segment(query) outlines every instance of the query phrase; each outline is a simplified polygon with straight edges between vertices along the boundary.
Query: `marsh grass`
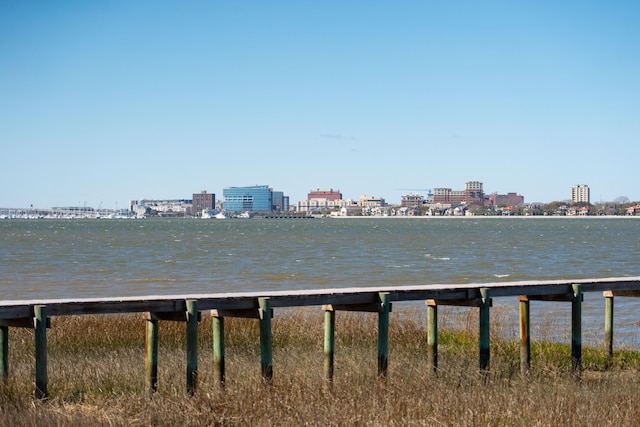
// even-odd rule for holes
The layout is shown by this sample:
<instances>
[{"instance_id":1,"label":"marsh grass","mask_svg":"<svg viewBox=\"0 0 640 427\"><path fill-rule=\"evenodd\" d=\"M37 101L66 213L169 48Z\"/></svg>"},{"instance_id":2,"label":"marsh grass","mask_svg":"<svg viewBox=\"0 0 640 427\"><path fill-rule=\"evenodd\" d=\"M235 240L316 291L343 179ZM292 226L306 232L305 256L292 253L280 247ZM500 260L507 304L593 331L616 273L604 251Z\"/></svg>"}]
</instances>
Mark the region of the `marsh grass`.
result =
<instances>
[{"instance_id":1,"label":"marsh grass","mask_svg":"<svg viewBox=\"0 0 640 427\"><path fill-rule=\"evenodd\" d=\"M513 339L497 339L501 322L492 322L491 373L487 378L478 372L477 315L472 309L460 317L441 312L439 339L439 367L436 376L428 369L425 322L421 315L397 316L391 320L389 375L384 379L377 376L377 320L375 315L341 312L336 315L335 377L331 384L323 380L323 315L316 310L281 311L272 321L274 376L269 385L260 378L259 325L255 320L227 318L225 323L226 383L223 391L213 383L211 320L204 315L199 327L199 377L197 393L189 398L185 385L185 323L160 322L159 389L153 396L146 393L144 382L144 322L140 315L119 315L54 318L48 334L49 400L33 400L34 354L32 330L10 329L10 378L0 385L0 425L386 425L534 426L561 425L636 425L640 417L640 355L631 351L619 351L610 360L602 348L583 348L583 374L580 382L571 374L570 346L541 340L532 343L532 371L524 378L519 371L519 343Z\"/></svg>"}]
</instances>

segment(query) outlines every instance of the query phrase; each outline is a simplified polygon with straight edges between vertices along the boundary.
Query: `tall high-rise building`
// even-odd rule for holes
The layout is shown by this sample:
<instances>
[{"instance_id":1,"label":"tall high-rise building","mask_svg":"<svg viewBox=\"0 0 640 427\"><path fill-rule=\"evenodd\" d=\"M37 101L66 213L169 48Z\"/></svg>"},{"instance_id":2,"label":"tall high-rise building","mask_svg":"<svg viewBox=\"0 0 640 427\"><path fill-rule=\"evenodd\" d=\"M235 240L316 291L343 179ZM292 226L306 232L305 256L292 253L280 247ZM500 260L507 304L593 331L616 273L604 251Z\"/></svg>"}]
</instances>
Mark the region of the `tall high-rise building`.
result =
<instances>
[{"instance_id":1,"label":"tall high-rise building","mask_svg":"<svg viewBox=\"0 0 640 427\"><path fill-rule=\"evenodd\" d=\"M582 185L578 184L571 188L571 202L576 203L581 202L590 203L590 191L588 185Z\"/></svg>"}]
</instances>

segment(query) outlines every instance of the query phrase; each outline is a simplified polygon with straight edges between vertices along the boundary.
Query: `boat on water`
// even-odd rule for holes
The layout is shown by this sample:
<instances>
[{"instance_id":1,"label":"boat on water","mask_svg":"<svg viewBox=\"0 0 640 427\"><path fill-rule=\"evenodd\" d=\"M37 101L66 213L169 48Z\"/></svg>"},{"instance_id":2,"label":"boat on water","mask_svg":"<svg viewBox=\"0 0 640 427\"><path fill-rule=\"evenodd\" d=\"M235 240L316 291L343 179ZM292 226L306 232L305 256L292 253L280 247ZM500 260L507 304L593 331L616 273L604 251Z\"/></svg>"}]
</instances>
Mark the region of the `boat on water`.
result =
<instances>
[{"instance_id":1,"label":"boat on water","mask_svg":"<svg viewBox=\"0 0 640 427\"><path fill-rule=\"evenodd\" d=\"M224 213L220 211L216 211L208 209L203 209L201 216L202 219L226 219L228 218Z\"/></svg>"}]
</instances>

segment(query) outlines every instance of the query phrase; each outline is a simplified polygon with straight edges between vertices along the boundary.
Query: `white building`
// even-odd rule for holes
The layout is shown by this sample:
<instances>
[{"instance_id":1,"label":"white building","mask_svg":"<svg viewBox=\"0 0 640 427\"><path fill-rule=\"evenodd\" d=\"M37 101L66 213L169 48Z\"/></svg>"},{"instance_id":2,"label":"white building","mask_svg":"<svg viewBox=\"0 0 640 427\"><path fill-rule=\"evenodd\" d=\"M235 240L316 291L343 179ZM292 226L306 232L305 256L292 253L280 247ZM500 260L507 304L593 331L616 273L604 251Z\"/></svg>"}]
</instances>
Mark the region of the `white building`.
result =
<instances>
[{"instance_id":1,"label":"white building","mask_svg":"<svg viewBox=\"0 0 640 427\"><path fill-rule=\"evenodd\" d=\"M354 203L352 199L338 200L332 200L325 198L316 198L308 200L302 200L296 203L296 208L297 212L320 212L328 210L336 211L344 207L354 206Z\"/></svg>"},{"instance_id":2,"label":"white building","mask_svg":"<svg viewBox=\"0 0 640 427\"><path fill-rule=\"evenodd\" d=\"M357 205L365 208L369 208L382 207L386 206L385 199L380 197L372 197L364 195L360 195Z\"/></svg>"},{"instance_id":3,"label":"white building","mask_svg":"<svg viewBox=\"0 0 640 427\"><path fill-rule=\"evenodd\" d=\"M588 185L579 185L572 186L571 191L571 196L570 198L572 203L576 203L581 202L590 203L590 193Z\"/></svg>"}]
</instances>

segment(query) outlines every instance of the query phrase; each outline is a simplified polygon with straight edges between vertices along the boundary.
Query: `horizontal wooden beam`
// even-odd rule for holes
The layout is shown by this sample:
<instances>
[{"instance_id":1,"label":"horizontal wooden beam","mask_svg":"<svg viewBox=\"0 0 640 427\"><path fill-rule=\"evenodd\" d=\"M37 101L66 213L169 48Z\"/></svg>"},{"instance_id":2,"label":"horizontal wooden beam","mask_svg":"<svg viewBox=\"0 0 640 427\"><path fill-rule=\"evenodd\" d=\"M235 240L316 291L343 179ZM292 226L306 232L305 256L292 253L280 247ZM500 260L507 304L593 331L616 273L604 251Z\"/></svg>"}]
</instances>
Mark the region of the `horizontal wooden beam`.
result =
<instances>
[{"instance_id":1,"label":"horizontal wooden beam","mask_svg":"<svg viewBox=\"0 0 640 427\"><path fill-rule=\"evenodd\" d=\"M574 297L573 294L560 294L558 295L529 295L525 298L531 301L537 301L558 302L572 302Z\"/></svg>"},{"instance_id":2,"label":"horizontal wooden beam","mask_svg":"<svg viewBox=\"0 0 640 427\"><path fill-rule=\"evenodd\" d=\"M640 297L640 290L621 290L619 291L607 291L603 292L603 296L608 297L620 296L621 297Z\"/></svg>"},{"instance_id":3,"label":"horizontal wooden beam","mask_svg":"<svg viewBox=\"0 0 640 427\"><path fill-rule=\"evenodd\" d=\"M144 320L154 321L158 320L167 321L175 321L184 322L188 321L188 312L147 312L144 316ZM199 311L197 321L200 322L201 320L201 314Z\"/></svg>"},{"instance_id":4,"label":"horizontal wooden beam","mask_svg":"<svg viewBox=\"0 0 640 427\"><path fill-rule=\"evenodd\" d=\"M35 318L19 318L17 319L0 319L0 326L9 327L18 327L22 328L35 329ZM51 328L51 320L48 316L46 319L46 328Z\"/></svg>"},{"instance_id":5,"label":"horizontal wooden beam","mask_svg":"<svg viewBox=\"0 0 640 427\"><path fill-rule=\"evenodd\" d=\"M382 305L378 302L379 303L355 304L329 304L323 306L323 310L328 311L341 311L364 312L379 313L382 309ZM393 311L392 310L392 303L389 308L389 312Z\"/></svg>"},{"instance_id":6,"label":"horizontal wooden beam","mask_svg":"<svg viewBox=\"0 0 640 427\"><path fill-rule=\"evenodd\" d=\"M617 295L637 295L640 291L640 277L571 280L558 280L457 284L439 284L423 285L323 289L205 294L162 295L135 297L101 298L0 301L0 319L21 319L33 317L33 306L40 305L47 305L47 316L148 312L159 313L169 313L186 312L186 300L198 300L198 311L214 310L228 310L232 311L258 309L258 298L269 298L271 308L286 307L332 305L337 307L379 304L379 293L387 293L391 302L401 301L436 300L440 304L464 305L477 298L481 298L480 288L489 289L492 298L501 297L514 297L525 295L532 299L553 299L555 295L562 300L573 293L572 285L580 285L582 293L610 291Z\"/></svg>"},{"instance_id":7,"label":"horizontal wooden beam","mask_svg":"<svg viewBox=\"0 0 640 427\"><path fill-rule=\"evenodd\" d=\"M254 309L250 309L222 310L215 309L210 311L210 316L217 318L225 317L238 318L261 319L261 313L259 308ZM271 318L275 317L274 316L273 310L271 310Z\"/></svg>"},{"instance_id":8,"label":"horizontal wooden beam","mask_svg":"<svg viewBox=\"0 0 640 427\"><path fill-rule=\"evenodd\" d=\"M426 304L429 306L437 305L450 306L481 307L484 303L484 300L481 298L470 298L472 299L448 300L428 300ZM490 307L492 306L492 302L489 298Z\"/></svg>"}]
</instances>

